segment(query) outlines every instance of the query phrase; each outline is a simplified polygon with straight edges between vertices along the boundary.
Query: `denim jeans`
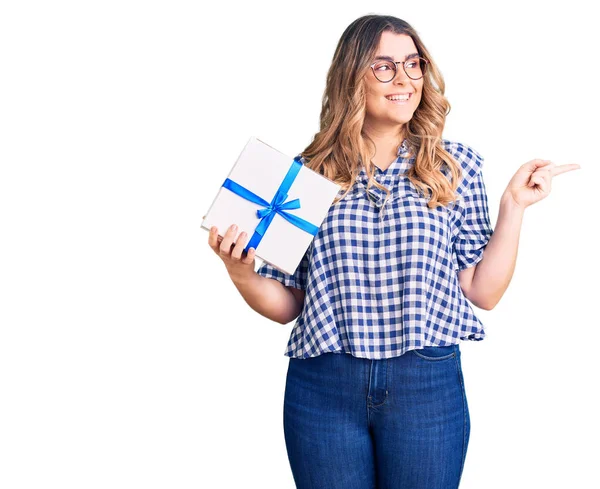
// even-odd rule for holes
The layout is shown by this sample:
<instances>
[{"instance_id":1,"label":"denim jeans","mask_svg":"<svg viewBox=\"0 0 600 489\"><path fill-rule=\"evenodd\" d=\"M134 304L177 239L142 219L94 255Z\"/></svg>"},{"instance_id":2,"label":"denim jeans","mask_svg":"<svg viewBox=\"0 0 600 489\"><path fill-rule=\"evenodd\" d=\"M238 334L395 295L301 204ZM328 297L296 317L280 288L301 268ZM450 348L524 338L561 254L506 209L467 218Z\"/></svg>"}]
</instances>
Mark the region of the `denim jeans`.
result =
<instances>
[{"instance_id":1,"label":"denim jeans","mask_svg":"<svg viewBox=\"0 0 600 489\"><path fill-rule=\"evenodd\" d=\"M470 431L470 422L460 358L460 350L457 344L443 347L426 347L389 359L373 360L355 357L346 353L327 353L307 359L289 358L284 401L284 434L289 461L297 489L458 489L465 460Z\"/></svg>"}]
</instances>

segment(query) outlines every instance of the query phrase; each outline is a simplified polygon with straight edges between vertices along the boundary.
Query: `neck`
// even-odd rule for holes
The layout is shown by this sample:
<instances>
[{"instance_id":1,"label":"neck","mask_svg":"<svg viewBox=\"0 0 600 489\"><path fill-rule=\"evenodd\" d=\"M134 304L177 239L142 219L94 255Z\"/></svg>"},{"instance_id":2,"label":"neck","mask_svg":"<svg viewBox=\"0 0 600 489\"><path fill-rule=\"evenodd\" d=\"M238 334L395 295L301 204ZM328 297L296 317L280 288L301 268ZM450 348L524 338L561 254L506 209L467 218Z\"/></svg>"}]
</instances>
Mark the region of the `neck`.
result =
<instances>
[{"instance_id":1,"label":"neck","mask_svg":"<svg viewBox=\"0 0 600 489\"><path fill-rule=\"evenodd\" d=\"M379 162L387 161L389 159L395 156L400 145L405 137L404 125L392 127L379 125L380 126L375 126L365 121L363 128L363 133L371 139L375 145L376 153L374 159Z\"/></svg>"},{"instance_id":2,"label":"neck","mask_svg":"<svg viewBox=\"0 0 600 489\"><path fill-rule=\"evenodd\" d=\"M395 141L402 141L405 136L405 125L403 124L392 126L380 124L374 124L366 119L365 120L362 132L369 136L375 143L381 142L383 143Z\"/></svg>"}]
</instances>

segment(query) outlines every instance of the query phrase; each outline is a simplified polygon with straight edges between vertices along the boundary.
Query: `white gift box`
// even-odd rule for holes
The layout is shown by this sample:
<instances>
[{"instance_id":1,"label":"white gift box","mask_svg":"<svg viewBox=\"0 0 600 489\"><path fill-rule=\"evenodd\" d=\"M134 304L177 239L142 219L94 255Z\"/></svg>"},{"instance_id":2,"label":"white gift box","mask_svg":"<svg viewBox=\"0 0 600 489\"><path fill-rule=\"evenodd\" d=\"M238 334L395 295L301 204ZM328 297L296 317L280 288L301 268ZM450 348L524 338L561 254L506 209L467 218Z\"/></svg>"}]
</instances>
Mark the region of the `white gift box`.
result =
<instances>
[{"instance_id":1,"label":"white gift box","mask_svg":"<svg viewBox=\"0 0 600 489\"><path fill-rule=\"evenodd\" d=\"M245 251L259 239L258 245L254 246L256 256L288 274L294 273L313 239L326 216L341 186L305 166L252 136L241 153L210 207L201 226L209 232L212 226L217 226L219 235L223 236L233 223L238 226L233 242L237 242L240 232L247 232ZM271 208L268 204L275 204L274 199L281 186L291 182L281 210L276 204ZM238 185L266 202L256 203L238 194L235 190L246 193ZM287 220L281 213L287 213L297 225ZM263 218L257 215L262 210ZM286 195L280 194L281 199Z\"/></svg>"}]
</instances>

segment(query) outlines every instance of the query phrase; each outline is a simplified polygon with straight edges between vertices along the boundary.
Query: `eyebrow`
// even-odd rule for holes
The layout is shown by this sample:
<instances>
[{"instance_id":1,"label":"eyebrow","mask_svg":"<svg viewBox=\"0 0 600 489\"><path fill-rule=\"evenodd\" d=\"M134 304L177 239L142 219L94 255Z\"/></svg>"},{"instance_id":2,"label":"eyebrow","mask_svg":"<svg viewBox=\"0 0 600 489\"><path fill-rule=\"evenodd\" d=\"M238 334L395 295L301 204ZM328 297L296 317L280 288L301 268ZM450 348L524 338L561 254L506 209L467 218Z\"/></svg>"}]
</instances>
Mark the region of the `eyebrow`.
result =
<instances>
[{"instance_id":1,"label":"eyebrow","mask_svg":"<svg viewBox=\"0 0 600 489\"><path fill-rule=\"evenodd\" d=\"M375 57L375 60L388 60L393 62L394 61L393 57L382 55ZM419 54L417 53L413 53L406 55L405 60L405 61L410 58L415 57L419 57Z\"/></svg>"}]
</instances>

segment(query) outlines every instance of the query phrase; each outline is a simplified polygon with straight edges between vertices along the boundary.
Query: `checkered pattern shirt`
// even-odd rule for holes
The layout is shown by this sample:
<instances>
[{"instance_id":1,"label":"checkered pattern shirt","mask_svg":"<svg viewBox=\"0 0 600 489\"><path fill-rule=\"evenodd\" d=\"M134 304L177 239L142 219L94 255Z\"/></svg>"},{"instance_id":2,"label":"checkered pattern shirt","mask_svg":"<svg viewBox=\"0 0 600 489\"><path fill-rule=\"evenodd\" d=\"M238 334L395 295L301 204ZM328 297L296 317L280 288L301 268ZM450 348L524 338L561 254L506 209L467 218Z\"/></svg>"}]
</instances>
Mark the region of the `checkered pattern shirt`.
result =
<instances>
[{"instance_id":1,"label":"checkered pattern shirt","mask_svg":"<svg viewBox=\"0 0 600 489\"><path fill-rule=\"evenodd\" d=\"M285 355L296 358L314 357L326 352L348 353L360 358L379 359L395 357L413 349L455 344L462 340L481 340L486 336L483 327L460 288L457 272L477 264L483 257L483 252L493 232L489 216L487 197L481 170L484 158L467 145L442 139L443 146L462 166L462 179L457 190L459 197L455 206L427 208L427 201L404 174L414 162L414 157L409 157L406 139L399 148L397 158L385 171L375 167L375 179L392 192L382 210L386 193L376 187L366 188L368 177L363 166L357 180L345 198L332 206L293 275L286 274L264 261L256 271L259 275L280 281L286 286L304 290L305 296L303 308L293 327ZM449 168L443 167L443 173L449 177Z\"/></svg>"}]
</instances>

